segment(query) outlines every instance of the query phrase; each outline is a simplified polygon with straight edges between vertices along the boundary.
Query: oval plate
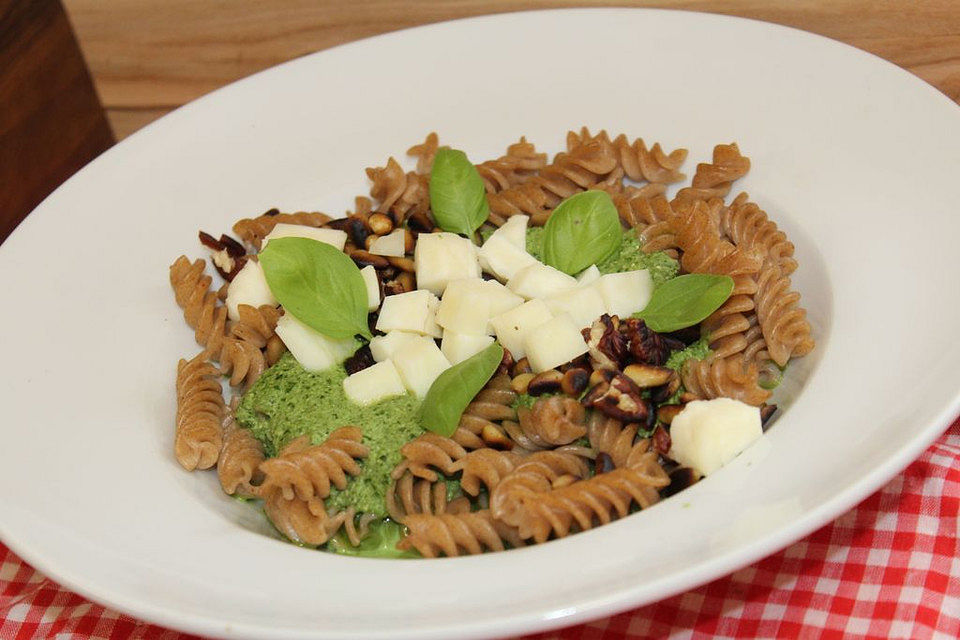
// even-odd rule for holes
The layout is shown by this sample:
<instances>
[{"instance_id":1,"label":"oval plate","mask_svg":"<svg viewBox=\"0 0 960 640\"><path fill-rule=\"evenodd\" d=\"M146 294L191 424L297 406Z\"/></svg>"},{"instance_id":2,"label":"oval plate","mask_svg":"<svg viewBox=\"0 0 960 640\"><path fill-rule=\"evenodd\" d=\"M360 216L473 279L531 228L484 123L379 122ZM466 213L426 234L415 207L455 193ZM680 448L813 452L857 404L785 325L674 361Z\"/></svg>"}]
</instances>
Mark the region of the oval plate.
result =
<instances>
[{"instance_id":1,"label":"oval plate","mask_svg":"<svg viewBox=\"0 0 960 640\"><path fill-rule=\"evenodd\" d=\"M113 148L63 185L28 218L0 250L6 311L0 320L8 372L2 391L0 536L17 554L56 580L95 600L159 624L208 635L257 638L462 638L521 633L569 624L646 603L711 580L781 548L839 515L894 475L941 433L958 407L960 299L955 182L960 172L960 108L922 81L876 57L820 37L769 24L709 15L651 10L574 10L484 17L399 32L318 53L245 79L180 109ZM204 255L195 232L227 230L232 221L270 208L342 211L367 187L362 170L398 154L432 130L476 158L492 157L522 134L555 153L568 129L584 125L690 148L689 175L716 143L736 140L754 164L742 185L792 236L801 266L795 278L817 333L818 350L792 367L779 399L787 408L766 437L722 470L674 499L608 526L541 546L478 557L408 563L348 558L304 550L267 536L260 513L221 494L213 474L186 474L172 460L175 360L197 350L167 287L167 267L178 254Z\"/></svg>"}]
</instances>

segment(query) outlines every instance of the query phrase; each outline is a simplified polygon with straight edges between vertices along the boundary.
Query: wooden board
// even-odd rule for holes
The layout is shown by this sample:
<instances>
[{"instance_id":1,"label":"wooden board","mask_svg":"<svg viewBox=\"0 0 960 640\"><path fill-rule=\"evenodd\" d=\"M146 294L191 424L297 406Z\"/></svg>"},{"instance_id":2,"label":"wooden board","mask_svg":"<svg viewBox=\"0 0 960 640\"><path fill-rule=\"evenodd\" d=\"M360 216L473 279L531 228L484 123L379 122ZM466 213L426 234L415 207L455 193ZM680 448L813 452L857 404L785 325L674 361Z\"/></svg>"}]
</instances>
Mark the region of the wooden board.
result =
<instances>
[{"instance_id":1,"label":"wooden board","mask_svg":"<svg viewBox=\"0 0 960 640\"><path fill-rule=\"evenodd\" d=\"M121 138L169 110L236 79L298 56L364 37L408 27L462 17L537 8L584 6L646 6L705 11L743 16L796 27L838 39L888 59L922 77L955 100L960 100L960 0L729 0L685 0L617 2L550 0L407 0L355 0L340 2L317 0L163 0L64 0L116 133Z\"/></svg>"}]
</instances>

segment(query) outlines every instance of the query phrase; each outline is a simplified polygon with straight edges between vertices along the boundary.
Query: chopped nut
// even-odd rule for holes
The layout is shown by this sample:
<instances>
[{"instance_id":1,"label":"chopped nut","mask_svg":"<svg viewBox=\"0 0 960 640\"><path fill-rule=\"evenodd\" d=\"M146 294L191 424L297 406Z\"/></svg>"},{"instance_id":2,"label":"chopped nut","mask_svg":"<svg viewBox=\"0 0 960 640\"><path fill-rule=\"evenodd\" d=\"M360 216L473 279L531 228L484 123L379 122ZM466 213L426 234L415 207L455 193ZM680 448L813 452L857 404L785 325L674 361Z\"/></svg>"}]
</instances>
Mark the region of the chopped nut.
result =
<instances>
[{"instance_id":1,"label":"chopped nut","mask_svg":"<svg viewBox=\"0 0 960 640\"><path fill-rule=\"evenodd\" d=\"M514 364L511 372L514 377L523 373L533 373L532 368L527 358L525 357L518 361Z\"/></svg>"},{"instance_id":2,"label":"chopped nut","mask_svg":"<svg viewBox=\"0 0 960 640\"><path fill-rule=\"evenodd\" d=\"M504 348L500 364L495 375L510 375L515 365L512 354L508 349Z\"/></svg>"},{"instance_id":3,"label":"chopped nut","mask_svg":"<svg viewBox=\"0 0 960 640\"><path fill-rule=\"evenodd\" d=\"M370 232L363 218L357 214L353 214L347 218L347 224L345 230L353 243L358 246L366 246L366 239Z\"/></svg>"},{"instance_id":4,"label":"chopped nut","mask_svg":"<svg viewBox=\"0 0 960 640\"><path fill-rule=\"evenodd\" d=\"M503 450L511 450L514 446L514 442L499 428L492 424L486 424L481 430L481 439L487 444L493 448Z\"/></svg>"},{"instance_id":5,"label":"chopped nut","mask_svg":"<svg viewBox=\"0 0 960 640\"><path fill-rule=\"evenodd\" d=\"M390 264L404 272L409 273L415 272L415 263L411 258L390 256L391 257L386 257Z\"/></svg>"},{"instance_id":6,"label":"chopped nut","mask_svg":"<svg viewBox=\"0 0 960 640\"><path fill-rule=\"evenodd\" d=\"M529 382L527 388L527 393L532 396L538 396L547 393L554 393L560 391L563 378L563 374L554 369L550 369L534 376Z\"/></svg>"},{"instance_id":7,"label":"chopped nut","mask_svg":"<svg viewBox=\"0 0 960 640\"><path fill-rule=\"evenodd\" d=\"M686 391L679 395L679 401L682 405L690 402L701 398L690 392Z\"/></svg>"},{"instance_id":8,"label":"chopped nut","mask_svg":"<svg viewBox=\"0 0 960 640\"><path fill-rule=\"evenodd\" d=\"M658 453L665 456L669 453L672 443L670 434L666 429L661 426L657 426L654 430L651 438L653 449Z\"/></svg>"},{"instance_id":9,"label":"chopped nut","mask_svg":"<svg viewBox=\"0 0 960 640\"><path fill-rule=\"evenodd\" d=\"M582 334L588 346L590 358L595 368L600 369L619 369L622 364L627 353L627 342L623 335L618 331L619 319L615 316L604 314L589 328L583 329Z\"/></svg>"},{"instance_id":10,"label":"chopped nut","mask_svg":"<svg viewBox=\"0 0 960 640\"><path fill-rule=\"evenodd\" d=\"M374 242L380 237L373 234L367 236L364 244L365 250L369 250Z\"/></svg>"},{"instance_id":11,"label":"chopped nut","mask_svg":"<svg viewBox=\"0 0 960 640\"><path fill-rule=\"evenodd\" d=\"M667 425L671 424L674 417L683 410L684 406L675 404L671 405L662 405L657 408L657 417L659 421Z\"/></svg>"},{"instance_id":12,"label":"chopped nut","mask_svg":"<svg viewBox=\"0 0 960 640\"><path fill-rule=\"evenodd\" d=\"M614 470L615 466L612 458L608 453L600 452L595 459L595 474L607 473Z\"/></svg>"},{"instance_id":13,"label":"chopped nut","mask_svg":"<svg viewBox=\"0 0 960 640\"><path fill-rule=\"evenodd\" d=\"M657 403L662 403L668 401L679 389L681 384L679 375L674 372L674 374L666 384L651 390L651 400Z\"/></svg>"},{"instance_id":14,"label":"chopped nut","mask_svg":"<svg viewBox=\"0 0 960 640\"><path fill-rule=\"evenodd\" d=\"M609 382L618 372L614 370L606 369L595 369L590 375L588 386L594 386L603 382Z\"/></svg>"},{"instance_id":15,"label":"chopped nut","mask_svg":"<svg viewBox=\"0 0 960 640\"><path fill-rule=\"evenodd\" d=\"M764 429L768 428L768 422L778 409L778 406L774 404L763 404L760 409L761 423Z\"/></svg>"},{"instance_id":16,"label":"chopped nut","mask_svg":"<svg viewBox=\"0 0 960 640\"><path fill-rule=\"evenodd\" d=\"M669 473L670 484L662 489L661 493L663 497L669 497L693 485L699 480L699 476L693 469L686 467L678 467Z\"/></svg>"},{"instance_id":17,"label":"chopped nut","mask_svg":"<svg viewBox=\"0 0 960 640\"><path fill-rule=\"evenodd\" d=\"M523 394L527 392L529 384L536 376L532 373L523 373L511 379L511 386L514 391L519 394Z\"/></svg>"},{"instance_id":18,"label":"chopped nut","mask_svg":"<svg viewBox=\"0 0 960 640\"><path fill-rule=\"evenodd\" d=\"M406 254L410 254L414 252L415 244L414 236L409 229L404 229L404 249Z\"/></svg>"},{"instance_id":19,"label":"chopped nut","mask_svg":"<svg viewBox=\"0 0 960 640\"><path fill-rule=\"evenodd\" d=\"M654 365L661 365L665 363L671 350L664 342L660 335L647 327L643 320L635 318L628 318L621 321L619 329L627 341L627 348L631 357L639 362Z\"/></svg>"},{"instance_id":20,"label":"chopped nut","mask_svg":"<svg viewBox=\"0 0 960 640\"><path fill-rule=\"evenodd\" d=\"M356 351L354 355L348 358L344 362L344 367L348 375L352 375L375 364L375 361L370 350L369 346L365 345Z\"/></svg>"},{"instance_id":21,"label":"chopped nut","mask_svg":"<svg viewBox=\"0 0 960 640\"><path fill-rule=\"evenodd\" d=\"M393 230L393 220L389 217L381 213L374 213L368 218L367 222L372 233L379 235L385 235L389 233Z\"/></svg>"},{"instance_id":22,"label":"chopped nut","mask_svg":"<svg viewBox=\"0 0 960 640\"><path fill-rule=\"evenodd\" d=\"M376 269L382 269L388 267L390 263L388 261L385 257L372 254L364 250L357 249L349 253L352 260L361 268L368 266L372 266Z\"/></svg>"},{"instance_id":23,"label":"chopped nut","mask_svg":"<svg viewBox=\"0 0 960 640\"><path fill-rule=\"evenodd\" d=\"M602 382L591 389L583 399L583 403L598 409L606 415L627 422L637 422L646 423L650 417L651 412L648 403L643 400L639 388L628 378L621 374L617 374L608 382Z\"/></svg>"},{"instance_id":24,"label":"chopped nut","mask_svg":"<svg viewBox=\"0 0 960 640\"><path fill-rule=\"evenodd\" d=\"M280 212L278 208L275 207L268 210L261 215L268 216L274 216L279 215Z\"/></svg>"},{"instance_id":25,"label":"chopped nut","mask_svg":"<svg viewBox=\"0 0 960 640\"><path fill-rule=\"evenodd\" d=\"M590 375L586 369L582 368L569 368L563 375L561 383L561 389L565 394L573 396L579 396L588 386L590 379Z\"/></svg>"},{"instance_id":26,"label":"chopped nut","mask_svg":"<svg viewBox=\"0 0 960 640\"><path fill-rule=\"evenodd\" d=\"M667 384L671 378L677 376L673 370L663 367L646 364L631 364L623 369L623 374L630 378L639 388L643 389Z\"/></svg>"},{"instance_id":27,"label":"chopped nut","mask_svg":"<svg viewBox=\"0 0 960 640\"><path fill-rule=\"evenodd\" d=\"M407 219L407 226L412 232L419 233L429 233L433 231L435 227L434 223L426 213L417 211L409 215Z\"/></svg>"}]
</instances>

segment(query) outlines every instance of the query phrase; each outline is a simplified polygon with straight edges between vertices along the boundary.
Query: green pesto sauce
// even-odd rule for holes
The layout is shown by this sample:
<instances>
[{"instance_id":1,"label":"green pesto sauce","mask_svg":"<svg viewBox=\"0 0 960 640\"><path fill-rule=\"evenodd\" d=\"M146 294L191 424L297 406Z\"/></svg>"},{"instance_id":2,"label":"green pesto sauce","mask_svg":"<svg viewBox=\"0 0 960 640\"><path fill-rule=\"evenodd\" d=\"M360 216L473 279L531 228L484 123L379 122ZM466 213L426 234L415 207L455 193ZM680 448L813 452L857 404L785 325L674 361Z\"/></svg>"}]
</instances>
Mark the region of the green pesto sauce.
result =
<instances>
[{"instance_id":1,"label":"green pesto sauce","mask_svg":"<svg viewBox=\"0 0 960 640\"><path fill-rule=\"evenodd\" d=\"M650 272L654 285L657 286L670 279L676 277L679 271L679 263L664 252L643 253L637 230L631 229L623 232L620 244L611 254L597 265L600 272L606 274L646 269ZM528 252L542 262L542 252L544 227L531 227L527 229L526 246Z\"/></svg>"},{"instance_id":2,"label":"green pesto sauce","mask_svg":"<svg viewBox=\"0 0 960 640\"><path fill-rule=\"evenodd\" d=\"M403 558L418 558L422 556L414 550L400 551L395 546L405 536L405 526L387 519L371 523L368 536L361 540L359 545L353 546L342 529L330 539L326 546L328 551L344 555L355 556L398 559Z\"/></svg>"},{"instance_id":3,"label":"green pesto sauce","mask_svg":"<svg viewBox=\"0 0 960 640\"><path fill-rule=\"evenodd\" d=\"M303 434L309 434L313 443L320 444L333 431L341 426L354 425L363 430L363 443L370 448L370 455L361 461L362 473L350 479L345 490L332 490L327 506L343 509L353 505L358 511L386 516L384 497L390 482L389 473L401 461L400 446L424 432L418 418L419 400L409 395L388 399L369 406L356 405L346 397L341 384L348 374L341 365L319 373L307 372L288 352L272 367L265 372L244 396L237 411L237 421L252 432L263 444L268 456L273 456L289 441Z\"/></svg>"},{"instance_id":4,"label":"green pesto sauce","mask_svg":"<svg viewBox=\"0 0 960 640\"><path fill-rule=\"evenodd\" d=\"M684 349L673 351L668 358L665 364L666 367L679 371L687 360L701 360L706 358L711 352L707 338L703 338L691 344Z\"/></svg>"}]
</instances>

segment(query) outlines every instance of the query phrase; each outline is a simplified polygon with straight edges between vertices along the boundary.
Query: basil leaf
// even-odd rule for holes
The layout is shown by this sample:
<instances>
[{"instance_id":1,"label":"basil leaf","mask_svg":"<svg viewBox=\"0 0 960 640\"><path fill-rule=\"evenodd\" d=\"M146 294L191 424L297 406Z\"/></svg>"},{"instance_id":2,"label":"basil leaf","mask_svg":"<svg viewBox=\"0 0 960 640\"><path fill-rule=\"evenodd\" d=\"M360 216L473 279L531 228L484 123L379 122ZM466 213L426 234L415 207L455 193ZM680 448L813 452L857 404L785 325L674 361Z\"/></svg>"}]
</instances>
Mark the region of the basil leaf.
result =
<instances>
[{"instance_id":1,"label":"basil leaf","mask_svg":"<svg viewBox=\"0 0 960 640\"><path fill-rule=\"evenodd\" d=\"M371 334L367 323L367 296L365 284L357 266L346 254L331 245L310 238L285 237L271 240L258 256L270 290L288 313L317 331L332 338L346 338L360 334L369 338Z\"/></svg>"},{"instance_id":2,"label":"basil leaf","mask_svg":"<svg viewBox=\"0 0 960 640\"><path fill-rule=\"evenodd\" d=\"M482 179L474 166L463 152L444 147L437 150L433 163L429 186L431 211L436 222L443 230L469 236L475 232L489 217L489 208Z\"/></svg>"},{"instance_id":3,"label":"basil leaf","mask_svg":"<svg viewBox=\"0 0 960 640\"><path fill-rule=\"evenodd\" d=\"M545 224L542 254L545 263L571 275L575 275L591 265L598 263L615 251L621 242L622 232L618 212L609 194L603 191L591 190L567 198L556 207Z\"/></svg>"},{"instance_id":4,"label":"basil leaf","mask_svg":"<svg viewBox=\"0 0 960 640\"><path fill-rule=\"evenodd\" d=\"M655 289L647 306L635 316L643 319L647 326L659 333L669 332L692 326L702 321L721 306L729 298L734 286L733 279L726 275L688 274L667 281Z\"/></svg>"},{"instance_id":5,"label":"basil leaf","mask_svg":"<svg viewBox=\"0 0 960 640\"><path fill-rule=\"evenodd\" d=\"M425 428L449 438L456 431L460 418L467 406L495 373L503 357L503 348L495 342L473 356L443 372L433 383L424 399L421 410L421 421Z\"/></svg>"}]
</instances>

